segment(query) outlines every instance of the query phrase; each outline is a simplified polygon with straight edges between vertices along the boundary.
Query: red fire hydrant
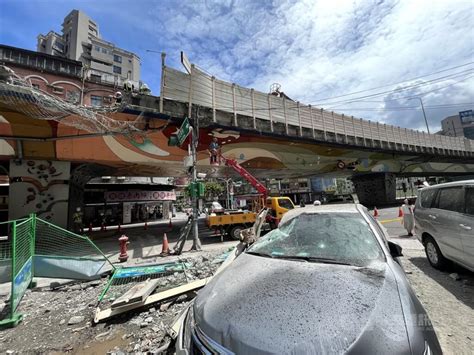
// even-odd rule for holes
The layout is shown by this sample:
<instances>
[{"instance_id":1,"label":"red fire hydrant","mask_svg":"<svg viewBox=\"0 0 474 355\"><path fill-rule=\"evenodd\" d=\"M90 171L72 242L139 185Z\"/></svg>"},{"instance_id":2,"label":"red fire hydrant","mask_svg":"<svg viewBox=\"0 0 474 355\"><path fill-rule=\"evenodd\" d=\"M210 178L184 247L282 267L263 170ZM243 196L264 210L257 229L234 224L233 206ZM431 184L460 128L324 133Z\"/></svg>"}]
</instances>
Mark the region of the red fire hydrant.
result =
<instances>
[{"instance_id":1,"label":"red fire hydrant","mask_svg":"<svg viewBox=\"0 0 474 355\"><path fill-rule=\"evenodd\" d=\"M119 240L120 250L119 261L121 262L125 262L128 260L127 247L129 243L129 239L126 235L122 235L118 240Z\"/></svg>"}]
</instances>

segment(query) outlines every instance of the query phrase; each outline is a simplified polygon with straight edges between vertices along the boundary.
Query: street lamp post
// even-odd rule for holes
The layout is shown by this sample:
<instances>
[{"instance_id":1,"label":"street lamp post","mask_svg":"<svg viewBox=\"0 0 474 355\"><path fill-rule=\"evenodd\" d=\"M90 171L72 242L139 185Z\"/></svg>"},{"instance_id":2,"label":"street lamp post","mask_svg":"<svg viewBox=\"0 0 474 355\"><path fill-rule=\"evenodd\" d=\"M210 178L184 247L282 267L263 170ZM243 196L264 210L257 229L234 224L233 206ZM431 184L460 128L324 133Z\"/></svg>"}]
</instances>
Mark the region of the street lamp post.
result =
<instances>
[{"instance_id":1,"label":"street lamp post","mask_svg":"<svg viewBox=\"0 0 474 355\"><path fill-rule=\"evenodd\" d=\"M408 100L414 99L418 99L419 100L421 105L422 111L426 126L427 130L427 133L430 134L429 126L428 123L424 107L423 102L421 98L422 97L414 97Z\"/></svg>"}]
</instances>

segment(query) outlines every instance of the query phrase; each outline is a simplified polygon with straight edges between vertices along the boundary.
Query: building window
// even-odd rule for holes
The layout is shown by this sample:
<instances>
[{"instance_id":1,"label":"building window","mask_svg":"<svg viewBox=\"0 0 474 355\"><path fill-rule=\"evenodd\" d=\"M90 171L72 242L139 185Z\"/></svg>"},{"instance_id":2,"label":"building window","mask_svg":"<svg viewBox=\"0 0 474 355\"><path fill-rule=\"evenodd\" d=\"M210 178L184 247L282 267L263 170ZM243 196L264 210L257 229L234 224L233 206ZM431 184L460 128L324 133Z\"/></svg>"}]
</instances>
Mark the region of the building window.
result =
<instances>
[{"instance_id":1,"label":"building window","mask_svg":"<svg viewBox=\"0 0 474 355\"><path fill-rule=\"evenodd\" d=\"M109 51L105 48L100 48L102 49L102 53L107 54L108 52Z\"/></svg>"},{"instance_id":2,"label":"building window","mask_svg":"<svg viewBox=\"0 0 474 355\"><path fill-rule=\"evenodd\" d=\"M96 107L98 106L102 106L102 97L100 96L96 96L92 95L91 98L91 105Z\"/></svg>"},{"instance_id":3,"label":"building window","mask_svg":"<svg viewBox=\"0 0 474 355\"><path fill-rule=\"evenodd\" d=\"M92 74L90 75L90 79L93 83L94 82L100 83L101 81L101 77L100 75Z\"/></svg>"},{"instance_id":4,"label":"building window","mask_svg":"<svg viewBox=\"0 0 474 355\"><path fill-rule=\"evenodd\" d=\"M132 60L131 59L127 60L130 62L128 63L132 63Z\"/></svg>"},{"instance_id":5,"label":"building window","mask_svg":"<svg viewBox=\"0 0 474 355\"><path fill-rule=\"evenodd\" d=\"M122 72L122 71L121 67L117 66L113 66L113 72L117 74L121 74Z\"/></svg>"},{"instance_id":6,"label":"building window","mask_svg":"<svg viewBox=\"0 0 474 355\"><path fill-rule=\"evenodd\" d=\"M118 55L114 55L114 61L120 63L122 63L122 57Z\"/></svg>"},{"instance_id":7,"label":"building window","mask_svg":"<svg viewBox=\"0 0 474 355\"><path fill-rule=\"evenodd\" d=\"M101 48L102 47L100 47L96 45L95 47L94 45L94 49L99 52L100 52Z\"/></svg>"},{"instance_id":8,"label":"building window","mask_svg":"<svg viewBox=\"0 0 474 355\"><path fill-rule=\"evenodd\" d=\"M299 187L302 188L307 188L308 186L307 187L307 182L299 182Z\"/></svg>"}]
</instances>

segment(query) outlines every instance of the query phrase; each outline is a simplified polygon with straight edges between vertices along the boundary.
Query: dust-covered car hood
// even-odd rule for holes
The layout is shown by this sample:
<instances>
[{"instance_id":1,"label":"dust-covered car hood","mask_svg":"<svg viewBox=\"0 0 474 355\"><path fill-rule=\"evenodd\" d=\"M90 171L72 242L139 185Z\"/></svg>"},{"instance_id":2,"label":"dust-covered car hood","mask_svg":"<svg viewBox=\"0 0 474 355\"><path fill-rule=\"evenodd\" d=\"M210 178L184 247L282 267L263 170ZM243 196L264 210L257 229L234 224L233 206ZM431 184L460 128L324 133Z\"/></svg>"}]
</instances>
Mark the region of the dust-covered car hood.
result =
<instances>
[{"instance_id":1,"label":"dust-covered car hood","mask_svg":"<svg viewBox=\"0 0 474 355\"><path fill-rule=\"evenodd\" d=\"M392 272L386 263L380 263L372 268L368 268L267 258L243 253L228 268L218 275L198 294L193 306L196 325L206 335L233 352L240 354L289 353L368 353L403 353L409 350L406 330L396 282Z\"/></svg>"}]
</instances>

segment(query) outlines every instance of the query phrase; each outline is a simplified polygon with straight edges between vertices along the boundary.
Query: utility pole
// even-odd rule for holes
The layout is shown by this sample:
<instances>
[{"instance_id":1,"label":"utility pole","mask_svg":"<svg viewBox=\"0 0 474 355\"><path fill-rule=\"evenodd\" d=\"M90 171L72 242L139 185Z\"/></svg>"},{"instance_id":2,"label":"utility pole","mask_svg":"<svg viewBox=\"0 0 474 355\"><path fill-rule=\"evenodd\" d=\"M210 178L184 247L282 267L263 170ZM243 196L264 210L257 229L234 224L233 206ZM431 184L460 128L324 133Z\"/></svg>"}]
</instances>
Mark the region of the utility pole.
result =
<instances>
[{"instance_id":1,"label":"utility pole","mask_svg":"<svg viewBox=\"0 0 474 355\"><path fill-rule=\"evenodd\" d=\"M197 161L197 154L196 150L198 145L199 135L199 123L198 110L196 110L194 117L192 120L193 124L191 144L192 164L192 185L195 186L197 185L197 169L196 165ZM202 250L201 243L199 238L198 225L198 209L197 188L192 195L193 215L193 236L194 234L193 245L191 250Z\"/></svg>"},{"instance_id":2,"label":"utility pole","mask_svg":"<svg viewBox=\"0 0 474 355\"><path fill-rule=\"evenodd\" d=\"M427 130L427 133L430 134L429 126L428 123L424 107L423 102L421 98L422 97L414 97L410 99L417 99L419 100L421 105L422 111L426 126Z\"/></svg>"}]
</instances>

